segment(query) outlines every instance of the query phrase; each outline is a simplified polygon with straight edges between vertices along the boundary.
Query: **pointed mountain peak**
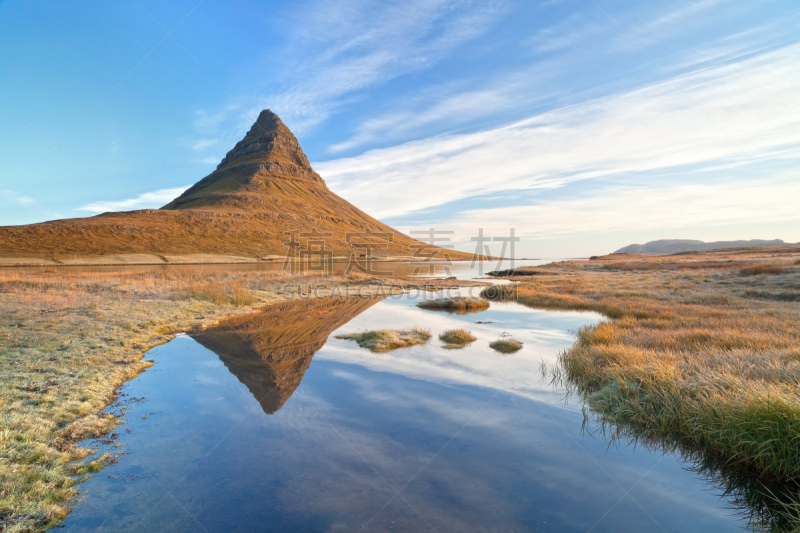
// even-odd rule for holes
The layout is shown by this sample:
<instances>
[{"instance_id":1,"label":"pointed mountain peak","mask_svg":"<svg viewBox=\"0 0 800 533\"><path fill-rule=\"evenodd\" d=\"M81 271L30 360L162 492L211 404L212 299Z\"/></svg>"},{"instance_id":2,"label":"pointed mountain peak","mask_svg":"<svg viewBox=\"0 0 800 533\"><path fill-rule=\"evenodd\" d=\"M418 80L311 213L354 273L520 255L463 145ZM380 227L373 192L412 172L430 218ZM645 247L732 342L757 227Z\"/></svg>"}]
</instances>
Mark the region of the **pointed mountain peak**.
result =
<instances>
[{"instance_id":1,"label":"pointed mountain peak","mask_svg":"<svg viewBox=\"0 0 800 533\"><path fill-rule=\"evenodd\" d=\"M215 171L197 183L163 208L166 209L180 209L218 205L251 209L255 206L273 206L278 197L267 199L265 195L275 194L271 184L291 182L304 188L325 186L324 181L312 168L298 141L289 129L273 111L267 109L262 111L247 133L222 160Z\"/></svg>"},{"instance_id":2,"label":"pointed mountain peak","mask_svg":"<svg viewBox=\"0 0 800 533\"><path fill-rule=\"evenodd\" d=\"M278 162L297 166L311 172L311 167L296 138L289 129L273 111L267 109L262 111L257 119L243 139L237 143L233 149L227 153L217 168L219 170L245 164L247 165L270 162Z\"/></svg>"},{"instance_id":3,"label":"pointed mountain peak","mask_svg":"<svg viewBox=\"0 0 800 533\"><path fill-rule=\"evenodd\" d=\"M256 121L253 126L254 129L258 126L266 130L272 128L276 128L279 124L282 125L283 123L278 115L269 109L266 109L261 111Z\"/></svg>"}]
</instances>

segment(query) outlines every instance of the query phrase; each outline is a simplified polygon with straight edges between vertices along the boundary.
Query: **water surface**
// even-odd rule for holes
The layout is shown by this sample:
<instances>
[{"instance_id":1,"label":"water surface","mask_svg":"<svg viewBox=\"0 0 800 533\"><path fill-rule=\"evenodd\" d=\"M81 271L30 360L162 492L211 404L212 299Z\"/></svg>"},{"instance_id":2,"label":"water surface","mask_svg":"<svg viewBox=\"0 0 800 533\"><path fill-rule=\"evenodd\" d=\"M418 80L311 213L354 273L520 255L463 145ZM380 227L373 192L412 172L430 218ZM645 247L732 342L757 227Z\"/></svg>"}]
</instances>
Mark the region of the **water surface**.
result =
<instances>
[{"instance_id":1,"label":"water surface","mask_svg":"<svg viewBox=\"0 0 800 533\"><path fill-rule=\"evenodd\" d=\"M611 446L602 435L584 431L582 409L540 379L540 362L554 363L560 350L572 344L576 328L601 320L597 314L532 310L514 303L493 303L489 310L464 316L423 310L406 297L383 300L345 299L292 301L254 315L234 319L194 336L182 336L147 353L156 365L123 387L127 422L117 430L125 456L82 485L82 500L64 524L68 531L423 531L456 532L591 531L595 532L654 531L708 532L741 530L743 523L702 479L687 470L677 457L626 446ZM416 326L428 327L435 336L427 345L381 354L371 353L333 335L369 329ZM463 350L445 350L435 335L453 326L469 328L479 339ZM505 334L525 343L516 355L497 355L488 345Z\"/></svg>"}]
</instances>

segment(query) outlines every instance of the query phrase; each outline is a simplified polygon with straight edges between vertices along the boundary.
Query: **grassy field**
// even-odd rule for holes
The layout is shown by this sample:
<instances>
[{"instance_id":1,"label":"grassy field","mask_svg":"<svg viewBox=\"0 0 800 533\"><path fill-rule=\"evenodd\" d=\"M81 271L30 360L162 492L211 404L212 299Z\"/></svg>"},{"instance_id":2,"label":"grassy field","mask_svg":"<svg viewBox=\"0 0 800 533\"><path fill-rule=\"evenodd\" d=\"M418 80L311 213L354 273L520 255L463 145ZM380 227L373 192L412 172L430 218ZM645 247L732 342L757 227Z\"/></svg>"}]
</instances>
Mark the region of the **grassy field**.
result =
<instances>
[{"instance_id":1,"label":"grassy field","mask_svg":"<svg viewBox=\"0 0 800 533\"><path fill-rule=\"evenodd\" d=\"M602 312L608 320L592 328L581 330L576 344L560 356L561 367L550 370L552 377L576 391L618 434L680 450L690 455L699 453L703 461L715 460L719 471L756 476L765 493L779 491L770 508L756 510L789 529L800 527L800 490L800 361L800 247L784 247L663 256L609 255L586 261L571 261L538 267L536 276L514 278L522 283L493 289L500 299L516 298L523 304L539 308L590 310Z\"/></svg>"},{"instance_id":2,"label":"grassy field","mask_svg":"<svg viewBox=\"0 0 800 533\"><path fill-rule=\"evenodd\" d=\"M262 272L232 272L191 269L164 271L84 272L61 269L44 270L4 269L0 271L0 498L0 531L32 531L57 524L67 513L79 480L113 460L111 456L95 457L88 448L75 444L87 438L104 438L120 421L102 411L114 400L117 387L149 366L142 356L151 347L170 340L175 333L212 324L225 317L253 312L273 302L296 298L313 283L315 296L352 294L385 295L418 285L400 280L375 280L364 277L302 278ZM454 286L453 282L441 281L438 286Z\"/></svg>"}]
</instances>

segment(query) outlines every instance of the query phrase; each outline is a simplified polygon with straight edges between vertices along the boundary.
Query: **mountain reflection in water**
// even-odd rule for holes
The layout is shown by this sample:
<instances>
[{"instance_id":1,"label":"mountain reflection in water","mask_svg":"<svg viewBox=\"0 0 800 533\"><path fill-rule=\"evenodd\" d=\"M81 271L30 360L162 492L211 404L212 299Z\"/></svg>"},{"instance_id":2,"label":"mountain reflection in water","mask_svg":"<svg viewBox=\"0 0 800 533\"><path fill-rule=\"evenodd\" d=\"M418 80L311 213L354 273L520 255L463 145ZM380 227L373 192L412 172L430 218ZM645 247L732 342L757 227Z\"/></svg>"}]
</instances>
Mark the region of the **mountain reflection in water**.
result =
<instances>
[{"instance_id":1,"label":"mountain reflection in water","mask_svg":"<svg viewBox=\"0 0 800 533\"><path fill-rule=\"evenodd\" d=\"M272 305L265 311L223 321L219 324L189 335L196 341L216 354L231 373L249 389L266 414L275 414L298 387L316 352L322 348L332 332L377 303L381 299L349 298L298 300Z\"/></svg>"},{"instance_id":2,"label":"mountain reflection in water","mask_svg":"<svg viewBox=\"0 0 800 533\"><path fill-rule=\"evenodd\" d=\"M558 352L574 343L574 331L601 319L594 314L533 310L514 303L493 304L478 317L426 311L416 307L419 297L417 298L299 300L277 304L260 313L232 319L151 350L156 365L123 387L120 397L125 409L125 424L119 428L121 449L106 447L118 460L81 485L81 501L63 524L65 531L305 531L323 533L342 531L437 531L441 532L526 531L675 531L699 533L737 530L743 523L673 452L663 455L621 442L612 448L602 435L581 434L581 405L568 403L541 378L540 361L554 362ZM376 354L334 337L337 333L418 325L429 328L435 338L423 346ZM454 327L469 329L479 340L456 352L444 348L435 336ZM488 344L506 332L524 343L524 349L512 356L494 355Z\"/></svg>"},{"instance_id":3,"label":"mountain reflection in water","mask_svg":"<svg viewBox=\"0 0 800 533\"><path fill-rule=\"evenodd\" d=\"M299 386L316 353L325 345L331 333L376 304L381 299L337 298L325 300L309 299L276 304L259 313L230 319L190 335L194 340L215 353L226 367L251 393L266 414L271 415L279 410ZM627 447L644 447L659 455L680 455L687 465L687 470L694 472L722 495L731 507L740 513L746 522L763 531L782 532L792 530L781 512L798 502L798 486L769 483L727 465L723 461L675 440L647 437L633 427L610 424L597 417L601 438L612 444ZM384 368L388 365L383 357Z\"/></svg>"}]
</instances>

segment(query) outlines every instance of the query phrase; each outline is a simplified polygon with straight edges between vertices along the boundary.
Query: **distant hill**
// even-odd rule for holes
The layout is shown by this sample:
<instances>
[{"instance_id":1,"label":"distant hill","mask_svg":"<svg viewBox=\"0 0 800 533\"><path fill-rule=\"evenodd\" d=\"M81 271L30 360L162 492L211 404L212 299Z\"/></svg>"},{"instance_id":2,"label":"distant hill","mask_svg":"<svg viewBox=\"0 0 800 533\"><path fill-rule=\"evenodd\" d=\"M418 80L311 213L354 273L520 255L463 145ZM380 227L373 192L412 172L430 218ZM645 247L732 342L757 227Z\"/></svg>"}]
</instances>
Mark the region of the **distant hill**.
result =
<instances>
[{"instance_id":1,"label":"distant hill","mask_svg":"<svg viewBox=\"0 0 800 533\"><path fill-rule=\"evenodd\" d=\"M613 253L650 254L667 254L691 251L702 251L714 249L742 247L773 246L788 244L779 239L769 240L747 240L727 241L705 242L697 240L667 239L663 240L650 241L644 244L633 244L620 249Z\"/></svg>"},{"instance_id":2,"label":"distant hill","mask_svg":"<svg viewBox=\"0 0 800 533\"><path fill-rule=\"evenodd\" d=\"M373 252L394 257L411 256L414 251L410 246L418 242L373 218L329 190L321 177L313 170L294 135L275 113L265 109L242 140L230 151L213 172L161 209L105 213L94 217L62 220L19 226L0 227L0 262L5 258L34 258L53 261L72 262L76 256L115 259L122 255L137 263L144 260L171 261L173 257L202 254L213 254L254 259L285 256L291 239L283 234L291 231L330 233L324 240L326 247L334 256L347 258L354 249L345 237L347 232L383 232L392 234L392 243L381 237L366 237L362 240L387 244L386 248ZM451 259L470 259L471 255L448 250ZM301 235L297 240L302 249L308 246ZM308 241L322 239L305 236Z\"/></svg>"}]
</instances>

